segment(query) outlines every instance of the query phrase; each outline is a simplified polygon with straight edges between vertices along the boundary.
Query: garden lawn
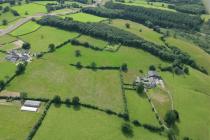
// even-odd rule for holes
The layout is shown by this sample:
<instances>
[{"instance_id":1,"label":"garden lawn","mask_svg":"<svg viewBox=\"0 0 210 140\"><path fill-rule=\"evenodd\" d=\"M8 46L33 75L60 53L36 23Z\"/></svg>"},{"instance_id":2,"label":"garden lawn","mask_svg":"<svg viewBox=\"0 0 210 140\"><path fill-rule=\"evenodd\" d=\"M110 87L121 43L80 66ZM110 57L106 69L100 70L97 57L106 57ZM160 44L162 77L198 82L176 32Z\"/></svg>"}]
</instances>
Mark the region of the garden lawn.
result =
<instances>
[{"instance_id":1,"label":"garden lawn","mask_svg":"<svg viewBox=\"0 0 210 140\"><path fill-rule=\"evenodd\" d=\"M111 25L124 30L132 33L142 38L147 41L152 42L158 45L164 45L164 43L160 40L161 34L154 31L154 30L147 27L141 24L136 23L128 20L118 19L114 19L116 20L112 20L112 21L110 25ZM130 28L127 28L125 24L127 23L130 24Z\"/></svg>"},{"instance_id":2,"label":"garden lawn","mask_svg":"<svg viewBox=\"0 0 210 140\"><path fill-rule=\"evenodd\" d=\"M102 40L91 37L89 36L83 35L78 38L76 39L79 41L83 43L88 42L89 44L99 48L104 49L107 45L109 43Z\"/></svg>"},{"instance_id":3,"label":"garden lawn","mask_svg":"<svg viewBox=\"0 0 210 140\"><path fill-rule=\"evenodd\" d=\"M75 14L71 14L63 16L64 17L71 17L74 19L72 20L83 22L99 22L103 20L106 20L106 18L101 17L89 14L83 13L77 13Z\"/></svg>"},{"instance_id":4,"label":"garden lawn","mask_svg":"<svg viewBox=\"0 0 210 140\"><path fill-rule=\"evenodd\" d=\"M82 140L111 140L115 139L122 140L146 140L144 139L153 140L166 140L166 137L160 135L156 133L153 133L149 131L142 128L137 128L133 126L132 125L133 131L133 137L126 137L121 131L121 125L124 123L123 120L115 116L109 115L103 112L101 112L89 109L84 108L80 108L80 110L74 110L73 107L67 108L69 107L64 106L64 105L58 108L54 107L54 105L52 105L45 119L37 133L34 138L34 140L48 139L52 140L56 140L60 139L65 140L73 139Z\"/></svg>"},{"instance_id":5,"label":"garden lawn","mask_svg":"<svg viewBox=\"0 0 210 140\"><path fill-rule=\"evenodd\" d=\"M26 23L21 26L12 32L10 34L14 36L19 36L30 33L37 30L40 26L40 25L32 21L30 21Z\"/></svg>"},{"instance_id":6,"label":"garden lawn","mask_svg":"<svg viewBox=\"0 0 210 140\"><path fill-rule=\"evenodd\" d=\"M79 33L70 32L66 31L51 27L43 26L38 30L32 33L25 35L21 36L20 38L24 41L29 42L31 45L31 50L29 51L37 53L38 52L48 51L48 48L49 44L54 43L52 44L58 45L64 42L77 36L78 34Z\"/></svg>"},{"instance_id":7,"label":"garden lawn","mask_svg":"<svg viewBox=\"0 0 210 140\"><path fill-rule=\"evenodd\" d=\"M27 12L29 16L30 15L34 15L42 13L46 13L47 11L45 7L45 6L33 3L28 3L30 4L25 4L13 6L12 9L16 10L21 16L25 16L26 11Z\"/></svg>"},{"instance_id":8,"label":"garden lawn","mask_svg":"<svg viewBox=\"0 0 210 140\"><path fill-rule=\"evenodd\" d=\"M40 112L36 113L28 112L21 112L20 109L21 105L20 103L15 101L11 103L9 102L2 102L2 100L0 100L0 140L22 140L26 138L30 131L33 126L37 120L40 115Z\"/></svg>"},{"instance_id":9,"label":"garden lawn","mask_svg":"<svg viewBox=\"0 0 210 140\"><path fill-rule=\"evenodd\" d=\"M210 55L200 48L194 44L180 39L177 39L170 37L171 38L167 38L166 41L169 45L174 46L175 46L180 49L184 52L188 53L195 61L199 65L204 67L208 72L209 74L210 72L210 63L207 62L210 62Z\"/></svg>"}]
</instances>

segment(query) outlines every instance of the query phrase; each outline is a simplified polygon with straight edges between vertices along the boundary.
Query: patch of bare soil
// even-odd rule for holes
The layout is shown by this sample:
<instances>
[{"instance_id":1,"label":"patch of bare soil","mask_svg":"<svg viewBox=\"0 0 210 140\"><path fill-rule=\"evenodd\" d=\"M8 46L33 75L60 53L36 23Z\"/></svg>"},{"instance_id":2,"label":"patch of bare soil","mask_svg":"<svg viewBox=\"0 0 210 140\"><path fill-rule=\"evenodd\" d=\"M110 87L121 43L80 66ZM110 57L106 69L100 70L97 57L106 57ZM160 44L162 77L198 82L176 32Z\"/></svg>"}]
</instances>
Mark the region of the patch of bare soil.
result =
<instances>
[{"instance_id":1,"label":"patch of bare soil","mask_svg":"<svg viewBox=\"0 0 210 140\"><path fill-rule=\"evenodd\" d=\"M16 40L18 41L14 41L13 44L15 45L16 49L21 48L24 42L21 40Z\"/></svg>"},{"instance_id":2,"label":"patch of bare soil","mask_svg":"<svg viewBox=\"0 0 210 140\"><path fill-rule=\"evenodd\" d=\"M20 93L18 92L14 92L5 90L1 92L0 95L1 96L15 97L19 97L20 95Z\"/></svg>"}]
</instances>

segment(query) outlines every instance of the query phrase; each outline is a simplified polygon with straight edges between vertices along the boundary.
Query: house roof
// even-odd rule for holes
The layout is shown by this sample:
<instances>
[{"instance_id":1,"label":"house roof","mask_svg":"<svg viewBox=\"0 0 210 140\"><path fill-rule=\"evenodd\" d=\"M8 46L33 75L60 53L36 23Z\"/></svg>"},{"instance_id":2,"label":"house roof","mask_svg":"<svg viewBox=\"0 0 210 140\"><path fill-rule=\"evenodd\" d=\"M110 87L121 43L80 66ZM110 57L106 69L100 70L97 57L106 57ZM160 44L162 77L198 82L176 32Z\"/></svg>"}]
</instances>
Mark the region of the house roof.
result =
<instances>
[{"instance_id":1,"label":"house roof","mask_svg":"<svg viewBox=\"0 0 210 140\"><path fill-rule=\"evenodd\" d=\"M150 77L154 77L155 76L159 77L159 74L155 71L148 71L148 76Z\"/></svg>"}]
</instances>

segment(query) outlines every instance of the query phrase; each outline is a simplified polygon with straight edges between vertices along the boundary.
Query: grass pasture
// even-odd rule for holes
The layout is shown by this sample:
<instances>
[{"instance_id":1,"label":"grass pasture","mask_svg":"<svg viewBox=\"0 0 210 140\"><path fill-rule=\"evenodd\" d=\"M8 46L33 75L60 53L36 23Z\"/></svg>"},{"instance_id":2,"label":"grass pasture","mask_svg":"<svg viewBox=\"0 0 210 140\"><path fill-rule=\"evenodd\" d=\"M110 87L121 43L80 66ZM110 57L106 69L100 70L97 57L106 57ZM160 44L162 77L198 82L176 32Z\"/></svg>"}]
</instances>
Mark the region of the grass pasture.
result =
<instances>
[{"instance_id":1,"label":"grass pasture","mask_svg":"<svg viewBox=\"0 0 210 140\"><path fill-rule=\"evenodd\" d=\"M24 75L18 77L8 86L8 90L12 91L16 91L18 92L23 91L27 92L29 97L36 97L51 98L55 95L61 95L62 99L71 98L74 96L79 96L82 102L99 106L99 107L111 109L118 112L123 112L123 105L121 91L120 87L119 72L117 71L102 71L100 70L96 71L83 69L79 70L69 65L74 62L72 62L70 57L74 57L74 52L72 52L70 47L66 47L59 50L52 55L50 54L43 58L38 60L34 60L33 63L28 64L27 69ZM110 83L108 85L107 82L109 79ZM106 101L109 100L109 102Z\"/></svg>"},{"instance_id":2,"label":"grass pasture","mask_svg":"<svg viewBox=\"0 0 210 140\"><path fill-rule=\"evenodd\" d=\"M210 73L210 63L206 63L206 62L210 62L210 55L208 54L203 50L194 44L180 39L176 39L171 37L169 38L167 38L166 41L169 45L178 47L180 49L184 52L188 53L200 66L202 66L207 69L208 73Z\"/></svg>"},{"instance_id":3,"label":"grass pasture","mask_svg":"<svg viewBox=\"0 0 210 140\"><path fill-rule=\"evenodd\" d=\"M122 4L130 5L139 6L141 6L147 8L152 8L162 10L164 10L176 12L176 10L168 8L168 4L167 3L159 2L148 2L145 0L132 0L130 1L126 0L126 2Z\"/></svg>"},{"instance_id":4,"label":"grass pasture","mask_svg":"<svg viewBox=\"0 0 210 140\"><path fill-rule=\"evenodd\" d=\"M206 140L210 139L210 110L206 107L210 105L210 101L209 103L210 98L209 93L210 87L208 86L210 81L210 80L209 76L207 76L199 72L192 69L190 69L190 76L175 76L174 78L172 74L164 73L162 73L162 76L167 84L168 84L170 91L172 94L175 108L179 111L180 117L180 123L178 123L178 139L182 139L187 136L191 138L192 139L206 139Z\"/></svg>"},{"instance_id":5,"label":"grass pasture","mask_svg":"<svg viewBox=\"0 0 210 140\"><path fill-rule=\"evenodd\" d=\"M82 43L88 42L89 44L99 48L104 49L107 45L108 43L105 41L91 37L86 35L83 35L78 38L76 39Z\"/></svg>"},{"instance_id":6,"label":"grass pasture","mask_svg":"<svg viewBox=\"0 0 210 140\"><path fill-rule=\"evenodd\" d=\"M132 120L138 120L143 124L149 124L155 126L160 126L155 116L155 114L152 110L152 107L149 102L146 96L142 97L138 95L135 91L126 91L126 96L128 104L128 108L130 116ZM146 116L148 117L145 117Z\"/></svg>"},{"instance_id":7,"label":"grass pasture","mask_svg":"<svg viewBox=\"0 0 210 140\"><path fill-rule=\"evenodd\" d=\"M101 17L89 14L83 13L77 13L75 14L71 14L63 16L64 17L70 17L74 19L72 20L83 22L99 22L103 20L106 20L106 18Z\"/></svg>"},{"instance_id":8,"label":"grass pasture","mask_svg":"<svg viewBox=\"0 0 210 140\"><path fill-rule=\"evenodd\" d=\"M20 103L15 101L13 102L5 102L4 100L0 100L0 115L1 113L0 120L0 139L3 140L22 140L26 138L29 132L37 120L40 115L40 113L41 111L37 113L25 112L21 112L20 109L21 105Z\"/></svg>"},{"instance_id":9,"label":"grass pasture","mask_svg":"<svg viewBox=\"0 0 210 140\"><path fill-rule=\"evenodd\" d=\"M10 12L2 13L1 12L0 21L0 25L2 25L2 21L4 20L8 20L6 21L11 22L16 20L20 18L19 16L15 16L9 11Z\"/></svg>"},{"instance_id":10,"label":"grass pasture","mask_svg":"<svg viewBox=\"0 0 210 140\"><path fill-rule=\"evenodd\" d=\"M10 77L14 74L16 69L16 65L13 63L6 61L5 58L6 55L5 54L0 52L0 80L5 80Z\"/></svg>"},{"instance_id":11,"label":"grass pasture","mask_svg":"<svg viewBox=\"0 0 210 140\"><path fill-rule=\"evenodd\" d=\"M83 108L80 108L80 110L74 110L73 107L67 108L69 107L63 106L57 108L52 105L41 127L38 131L34 138L34 140L46 139L55 140L60 139L65 140L74 139L83 140L84 138L87 140L111 140L115 139L124 140L130 139L131 140L143 140L147 139L152 140L166 140L165 136L161 136L158 134L149 132L149 131L142 128L137 128L133 126L132 125L133 131L133 136L131 137L125 137L121 131L121 126L123 123L123 121L115 116L111 116L105 113L87 109Z\"/></svg>"},{"instance_id":12,"label":"grass pasture","mask_svg":"<svg viewBox=\"0 0 210 140\"><path fill-rule=\"evenodd\" d=\"M9 34L11 34L13 36L19 36L30 33L37 30L37 29L41 26L36 23L32 21L30 21L26 23L21 26Z\"/></svg>"},{"instance_id":13,"label":"grass pasture","mask_svg":"<svg viewBox=\"0 0 210 140\"><path fill-rule=\"evenodd\" d=\"M17 40L16 38L9 35L3 35L5 36L1 36L0 39L0 45L6 44L14 41Z\"/></svg>"},{"instance_id":14,"label":"grass pasture","mask_svg":"<svg viewBox=\"0 0 210 140\"><path fill-rule=\"evenodd\" d=\"M25 14L27 11L28 15L34 15L42 13L46 13L47 11L45 7L45 6L38 4L32 3L28 3L30 4L25 4L14 6L11 8L17 11L21 16L26 16Z\"/></svg>"},{"instance_id":15,"label":"grass pasture","mask_svg":"<svg viewBox=\"0 0 210 140\"><path fill-rule=\"evenodd\" d=\"M118 19L114 19L116 20L112 20L111 24L109 25L111 25L124 30L132 33L146 40L147 41L149 41L159 45L164 45L164 43L160 40L161 34L156 32L149 28L141 24L136 23L128 20ZM130 24L130 28L126 28L126 23Z\"/></svg>"},{"instance_id":16,"label":"grass pasture","mask_svg":"<svg viewBox=\"0 0 210 140\"><path fill-rule=\"evenodd\" d=\"M55 43L53 44L58 45L68 40L77 36L79 34L72 32L70 32L51 27L43 26L38 30L32 33L25 35L21 36L20 39L24 40L22 41L30 42L31 46L31 50L29 51L37 53L38 52L47 51L48 49L48 45L52 43Z\"/></svg>"}]
</instances>

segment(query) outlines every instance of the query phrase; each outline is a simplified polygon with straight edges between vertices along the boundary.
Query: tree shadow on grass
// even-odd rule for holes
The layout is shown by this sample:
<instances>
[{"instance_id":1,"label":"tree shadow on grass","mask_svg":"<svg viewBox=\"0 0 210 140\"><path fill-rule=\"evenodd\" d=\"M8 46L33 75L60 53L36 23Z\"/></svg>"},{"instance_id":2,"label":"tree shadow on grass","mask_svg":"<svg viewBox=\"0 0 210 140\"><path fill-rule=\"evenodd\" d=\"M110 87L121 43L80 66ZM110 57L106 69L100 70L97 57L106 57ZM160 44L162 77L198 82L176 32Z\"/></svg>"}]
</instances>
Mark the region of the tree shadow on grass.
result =
<instances>
[{"instance_id":1,"label":"tree shadow on grass","mask_svg":"<svg viewBox=\"0 0 210 140\"><path fill-rule=\"evenodd\" d=\"M81 110L81 106L79 105L73 105L73 109L76 111L77 111Z\"/></svg>"},{"instance_id":2,"label":"tree shadow on grass","mask_svg":"<svg viewBox=\"0 0 210 140\"><path fill-rule=\"evenodd\" d=\"M56 108L60 108L61 106L61 104L54 103L54 105Z\"/></svg>"}]
</instances>

